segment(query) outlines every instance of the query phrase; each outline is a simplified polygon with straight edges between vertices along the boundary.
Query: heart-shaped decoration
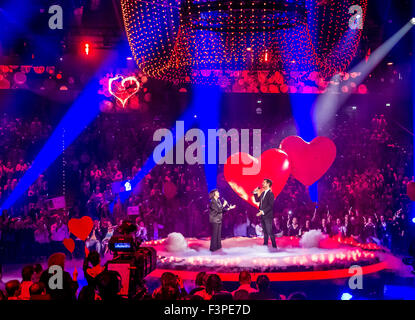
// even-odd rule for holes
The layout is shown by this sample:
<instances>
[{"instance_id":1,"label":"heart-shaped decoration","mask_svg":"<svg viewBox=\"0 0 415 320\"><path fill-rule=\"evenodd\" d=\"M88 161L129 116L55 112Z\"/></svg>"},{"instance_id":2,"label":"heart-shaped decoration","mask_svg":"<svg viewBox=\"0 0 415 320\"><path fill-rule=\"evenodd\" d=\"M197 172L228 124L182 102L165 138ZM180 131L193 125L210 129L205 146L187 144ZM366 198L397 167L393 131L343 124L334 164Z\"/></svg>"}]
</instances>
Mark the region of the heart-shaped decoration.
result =
<instances>
[{"instance_id":1,"label":"heart-shaped decoration","mask_svg":"<svg viewBox=\"0 0 415 320\"><path fill-rule=\"evenodd\" d=\"M279 148L284 151L288 156L290 162L292 175L299 181L306 186L310 186L324 175L330 167L334 161L336 156L336 147L333 141L326 137L317 137L309 143L305 141L300 137L296 136L289 136L282 141Z\"/></svg>"},{"instance_id":2,"label":"heart-shaped decoration","mask_svg":"<svg viewBox=\"0 0 415 320\"><path fill-rule=\"evenodd\" d=\"M78 238L84 241L85 241L91 232L93 227L93 223L92 219L88 216L85 216L80 219L77 219L73 218L69 220L68 225L69 231L73 234Z\"/></svg>"},{"instance_id":3,"label":"heart-shaped decoration","mask_svg":"<svg viewBox=\"0 0 415 320\"><path fill-rule=\"evenodd\" d=\"M409 198L411 201L415 201L415 182L413 181L411 181L407 183L407 194Z\"/></svg>"},{"instance_id":4,"label":"heart-shaped decoration","mask_svg":"<svg viewBox=\"0 0 415 320\"><path fill-rule=\"evenodd\" d=\"M137 93L140 87L140 85L136 77L130 76L125 78L122 76L118 75L114 77L109 79L108 86L108 92L112 95L121 103L124 109L126 102L127 104L128 99Z\"/></svg>"},{"instance_id":5,"label":"heart-shaped decoration","mask_svg":"<svg viewBox=\"0 0 415 320\"><path fill-rule=\"evenodd\" d=\"M73 253L73 252L75 248L75 243L73 239L71 238L67 238L63 240L63 243L67 250L71 253Z\"/></svg>"},{"instance_id":6,"label":"heart-shaped decoration","mask_svg":"<svg viewBox=\"0 0 415 320\"><path fill-rule=\"evenodd\" d=\"M258 159L246 153L237 153L229 157L224 166L224 175L225 179L234 191L243 199L252 205L258 208L258 204L254 201L254 197L252 193L255 188L261 185L263 179L267 178L272 180L272 190L275 197L277 197L284 187L290 174L290 165L287 154L278 149L269 149L263 153Z\"/></svg>"}]
</instances>

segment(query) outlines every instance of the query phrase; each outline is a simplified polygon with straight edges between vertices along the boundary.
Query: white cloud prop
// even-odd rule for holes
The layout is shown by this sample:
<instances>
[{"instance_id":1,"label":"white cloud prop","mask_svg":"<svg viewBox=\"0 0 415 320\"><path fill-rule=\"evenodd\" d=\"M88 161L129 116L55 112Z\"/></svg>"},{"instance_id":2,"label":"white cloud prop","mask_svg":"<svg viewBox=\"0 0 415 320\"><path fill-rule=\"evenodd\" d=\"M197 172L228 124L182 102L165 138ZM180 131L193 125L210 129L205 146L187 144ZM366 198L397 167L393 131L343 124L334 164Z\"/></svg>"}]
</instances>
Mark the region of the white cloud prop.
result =
<instances>
[{"instance_id":1,"label":"white cloud prop","mask_svg":"<svg viewBox=\"0 0 415 320\"><path fill-rule=\"evenodd\" d=\"M168 252L182 252L188 250L188 244L185 238L181 233L173 232L168 235L166 242L166 247L165 247Z\"/></svg>"},{"instance_id":2,"label":"white cloud prop","mask_svg":"<svg viewBox=\"0 0 415 320\"><path fill-rule=\"evenodd\" d=\"M311 230L303 234L302 238L300 240L300 246L303 248L318 248L320 240L323 240L326 236L319 230Z\"/></svg>"}]
</instances>

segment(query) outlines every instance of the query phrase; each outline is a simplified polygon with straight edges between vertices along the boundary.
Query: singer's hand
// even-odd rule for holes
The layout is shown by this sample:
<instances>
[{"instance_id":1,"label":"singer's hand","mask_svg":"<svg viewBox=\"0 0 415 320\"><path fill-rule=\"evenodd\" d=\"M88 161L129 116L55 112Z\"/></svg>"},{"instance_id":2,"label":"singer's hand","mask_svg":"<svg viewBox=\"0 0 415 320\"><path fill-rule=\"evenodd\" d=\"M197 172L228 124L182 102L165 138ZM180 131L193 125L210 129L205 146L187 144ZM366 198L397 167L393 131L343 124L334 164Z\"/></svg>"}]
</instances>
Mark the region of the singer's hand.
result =
<instances>
[{"instance_id":1,"label":"singer's hand","mask_svg":"<svg viewBox=\"0 0 415 320\"><path fill-rule=\"evenodd\" d=\"M229 208L230 210L235 208L237 206L235 205L231 205Z\"/></svg>"},{"instance_id":2,"label":"singer's hand","mask_svg":"<svg viewBox=\"0 0 415 320\"><path fill-rule=\"evenodd\" d=\"M260 210L257 215L258 216L264 215L264 212L261 210Z\"/></svg>"},{"instance_id":3,"label":"singer's hand","mask_svg":"<svg viewBox=\"0 0 415 320\"><path fill-rule=\"evenodd\" d=\"M258 187L252 192L255 194L256 194L260 191L259 187Z\"/></svg>"},{"instance_id":4,"label":"singer's hand","mask_svg":"<svg viewBox=\"0 0 415 320\"><path fill-rule=\"evenodd\" d=\"M223 205L224 207L227 206L228 203L227 200L224 200Z\"/></svg>"}]
</instances>

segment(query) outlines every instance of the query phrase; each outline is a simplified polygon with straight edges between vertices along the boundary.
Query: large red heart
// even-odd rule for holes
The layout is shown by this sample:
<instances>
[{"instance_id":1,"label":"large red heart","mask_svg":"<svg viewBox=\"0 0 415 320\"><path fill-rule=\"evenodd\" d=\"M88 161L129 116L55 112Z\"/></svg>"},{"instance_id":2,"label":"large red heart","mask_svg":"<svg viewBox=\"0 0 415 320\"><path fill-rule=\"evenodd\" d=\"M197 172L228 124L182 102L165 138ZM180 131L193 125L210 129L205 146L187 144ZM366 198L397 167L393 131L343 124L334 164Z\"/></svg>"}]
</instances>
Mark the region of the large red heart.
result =
<instances>
[{"instance_id":1,"label":"large red heart","mask_svg":"<svg viewBox=\"0 0 415 320\"><path fill-rule=\"evenodd\" d=\"M108 91L122 104L123 109L127 103L128 99L138 92L140 85L137 79L133 76L128 77L124 78L123 76L117 75L117 76L109 79L108 86Z\"/></svg>"},{"instance_id":2,"label":"large red heart","mask_svg":"<svg viewBox=\"0 0 415 320\"><path fill-rule=\"evenodd\" d=\"M411 201L415 201L415 182L413 181L411 181L407 183L407 194L409 198Z\"/></svg>"},{"instance_id":3,"label":"large red heart","mask_svg":"<svg viewBox=\"0 0 415 320\"><path fill-rule=\"evenodd\" d=\"M290 165L287 154L278 149L269 149L262 154L259 159L255 158L247 153L237 153L230 156L224 166L224 177L234 191L243 199L252 205L258 208L258 204L254 201L254 197L252 193L255 188L261 185L263 179L267 178L272 180L272 190L276 198L280 192L281 192L287 181L290 174Z\"/></svg>"},{"instance_id":4,"label":"large red heart","mask_svg":"<svg viewBox=\"0 0 415 320\"><path fill-rule=\"evenodd\" d=\"M85 216L80 219L77 219L73 218L69 220L68 225L69 231L73 234L78 238L84 241L86 240L92 230L93 226L93 222L91 218L89 216Z\"/></svg>"},{"instance_id":5,"label":"large red heart","mask_svg":"<svg viewBox=\"0 0 415 320\"><path fill-rule=\"evenodd\" d=\"M324 175L330 167L334 161L336 156L336 147L333 141L326 137L317 137L309 143L297 136L289 136L282 141L280 145L280 149L286 152L290 162L292 175L299 181L306 186L310 186Z\"/></svg>"},{"instance_id":6,"label":"large red heart","mask_svg":"<svg viewBox=\"0 0 415 320\"><path fill-rule=\"evenodd\" d=\"M71 238L67 238L63 240L63 243L67 250L71 253L73 253L73 252L75 248L75 243L73 239Z\"/></svg>"}]
</instances>

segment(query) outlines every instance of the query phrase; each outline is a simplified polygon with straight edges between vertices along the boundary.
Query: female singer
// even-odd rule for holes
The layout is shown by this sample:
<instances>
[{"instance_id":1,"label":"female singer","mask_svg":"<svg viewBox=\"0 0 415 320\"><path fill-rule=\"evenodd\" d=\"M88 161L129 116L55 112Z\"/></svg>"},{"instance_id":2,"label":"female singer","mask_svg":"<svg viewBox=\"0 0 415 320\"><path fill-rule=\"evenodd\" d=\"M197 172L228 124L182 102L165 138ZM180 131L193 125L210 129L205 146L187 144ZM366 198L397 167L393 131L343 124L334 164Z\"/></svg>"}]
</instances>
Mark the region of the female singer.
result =
<instances>
[{"instance_id":1,"label":"female singer","mask_svg":"<svg viewBox=\"0 0 415 320\"><path fill-rule=\"evenodd\" d=\"M220 194L218 190L214 188L209 194L210 201L209 208L209 220L212 226L212 234L210 246L210 251L214 251L218 250L222 247L221 244L221 238L222 216L224 210L230 210L235 208L235 205L230 206L225 199L223 205L219 199Z\"/></svg>"}]
</instances>

